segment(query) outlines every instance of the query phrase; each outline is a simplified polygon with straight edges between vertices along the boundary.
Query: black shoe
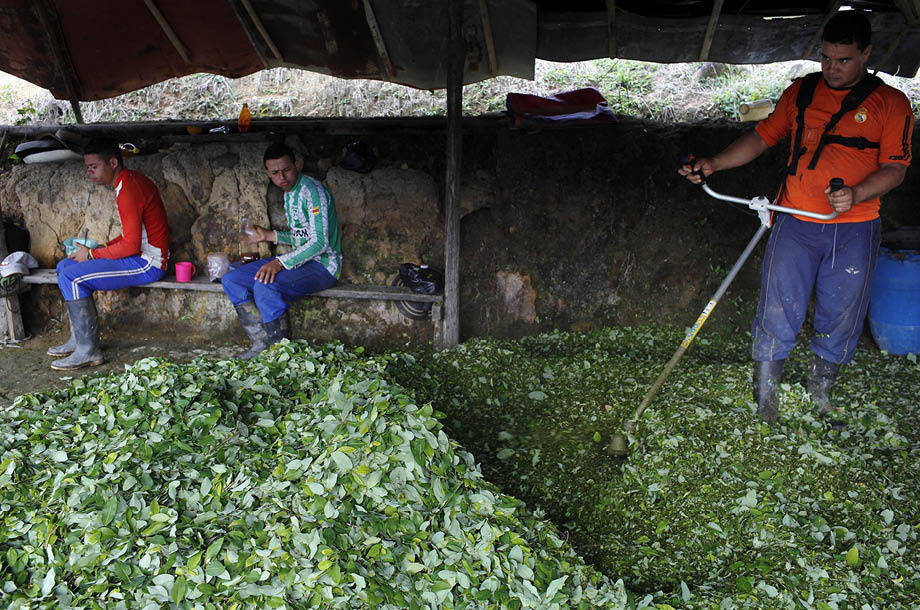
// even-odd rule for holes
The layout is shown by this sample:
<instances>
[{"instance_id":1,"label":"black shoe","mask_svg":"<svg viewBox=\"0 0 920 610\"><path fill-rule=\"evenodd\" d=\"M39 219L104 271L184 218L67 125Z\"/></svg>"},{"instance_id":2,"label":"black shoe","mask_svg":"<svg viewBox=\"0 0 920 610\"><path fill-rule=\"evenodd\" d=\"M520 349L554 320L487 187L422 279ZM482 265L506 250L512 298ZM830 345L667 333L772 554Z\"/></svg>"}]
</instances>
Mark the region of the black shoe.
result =
<instances>
[{"instance_id":1,"label":"black shoe","mask_svg":"<svg viewBox=\"0 0 920 610\"><path fill-rule=\"evenodd\" d=\"M755 361L753 373L753 394L758 406L758 412L763 421L770 423L775 422L778 417L778 408L779 402L778 389L785 360L776 360L774 361Z\"/></svg>"}]
</instances>

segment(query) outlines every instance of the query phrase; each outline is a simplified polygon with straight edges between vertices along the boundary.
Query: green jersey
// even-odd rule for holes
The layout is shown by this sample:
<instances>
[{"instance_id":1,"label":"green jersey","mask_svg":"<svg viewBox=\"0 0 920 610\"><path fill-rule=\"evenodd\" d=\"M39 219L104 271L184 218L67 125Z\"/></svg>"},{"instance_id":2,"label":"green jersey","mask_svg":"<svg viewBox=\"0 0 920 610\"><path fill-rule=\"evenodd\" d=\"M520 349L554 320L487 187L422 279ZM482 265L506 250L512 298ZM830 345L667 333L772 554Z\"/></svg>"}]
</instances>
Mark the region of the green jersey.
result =
<instances>
[{"instance_id":1,"label":"green jersey","mask_svg":"<svg viewBox=\"0 0 920 610\"><path fill-rule=\"evenodd\" d=\"M285 215L291 231L276 231L278 243L287 244L293 247L293 251L277 257L285 269L294 269L311 260L316 260L322 264L329 273L338 279L341 273L342 259L341 234L333 198L330 192L321 182L301 173L292 189L284 194Z\"/></svg>"}]
</instances>

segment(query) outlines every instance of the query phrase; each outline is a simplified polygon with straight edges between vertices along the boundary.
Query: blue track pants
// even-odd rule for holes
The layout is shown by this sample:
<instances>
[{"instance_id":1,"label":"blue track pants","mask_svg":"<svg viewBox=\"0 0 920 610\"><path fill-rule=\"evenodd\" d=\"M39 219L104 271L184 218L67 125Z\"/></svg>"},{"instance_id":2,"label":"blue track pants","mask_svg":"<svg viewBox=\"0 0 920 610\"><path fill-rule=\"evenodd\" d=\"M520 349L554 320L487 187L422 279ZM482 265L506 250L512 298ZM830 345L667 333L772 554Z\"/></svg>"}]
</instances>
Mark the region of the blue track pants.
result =
<instances>
[{"instance_id":1,"label":"blue track pants","mask_svg":"<svg viewBox=\"0 0 920 610\"><path fill-rule=\"evenodd\" d=\"M147 261L138 255L119 259L96 259L80 262L67 258L60 261L57 266L58 285L65 300L70 301L81 299L90 296L94 291L101 290L105 291L146 284L160 280L165 274L164 270L154 267Z\"/></svg>"},{"instance_id":2,"label":"blue track pants","mask_svg":"<svg viewBox=\"0 0 920 610\"><path fill-rule=\"evenodd\" d=\"M318 261L312 260L292 270L283 269L277 274L273 283L267 284L255 281L255 276L260 268L273 259L261 259L243 265L225 274L221 279L224 291L234 306L250 301L254 301L261 314L264 323L268 323L280 317L288 308L288 303L304 296L332 287L337 283L337 279L324 268Z\"/></svg>"},{"instance_id":3,"label":"blue track pants","mask_svg":"<svg viewBox=\"0 0 920 610\"><path fill-rule=\"evenodd\" d=\"M764 257L759 305L752 327L752 358L757 361L781 360L786 358L796 343L796 336L804 321L812 293L815 297L814 336L811 342L812 352L829 362L844 364L850 362L862 331L869 300L869 291L877 260L880 241L880 220L851 223L823 224L798 220L789 214L776 214Z\"/></svg>"}]
</instances>

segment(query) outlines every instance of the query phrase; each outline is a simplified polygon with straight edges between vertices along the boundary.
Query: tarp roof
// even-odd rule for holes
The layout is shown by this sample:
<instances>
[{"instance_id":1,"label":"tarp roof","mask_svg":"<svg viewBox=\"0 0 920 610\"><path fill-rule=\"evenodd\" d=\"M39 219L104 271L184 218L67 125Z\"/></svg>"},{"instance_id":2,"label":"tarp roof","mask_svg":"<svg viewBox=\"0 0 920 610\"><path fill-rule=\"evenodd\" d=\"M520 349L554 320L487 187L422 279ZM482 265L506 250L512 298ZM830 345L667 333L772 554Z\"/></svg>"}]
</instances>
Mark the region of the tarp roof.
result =
<instances>
[{"instance_id":1,"label":"tarp roof","mask_svg":"<svg viewBox=\"0 0 920 610\"><path fill-rule=\"evenodd\" d=\"M379 79L427 89L445 87L447 47L447 0L92 0L0 0L0 69L48 89L59 99L88 101L114 96L174 77L205 71L237 78L272 66L296 67L346 78ZM659 62L712 61L731 63L762 63L802 58L817 59L817 35L829 15L840 6L869 10L875 32L871 65L893 74L913 77L920 65L920 0L793 1L763 0L464 0L464 36L467 55L466 84L501 74L532 78L535 58L558 61L616 57Z\"/></svg>"}]
</instances>

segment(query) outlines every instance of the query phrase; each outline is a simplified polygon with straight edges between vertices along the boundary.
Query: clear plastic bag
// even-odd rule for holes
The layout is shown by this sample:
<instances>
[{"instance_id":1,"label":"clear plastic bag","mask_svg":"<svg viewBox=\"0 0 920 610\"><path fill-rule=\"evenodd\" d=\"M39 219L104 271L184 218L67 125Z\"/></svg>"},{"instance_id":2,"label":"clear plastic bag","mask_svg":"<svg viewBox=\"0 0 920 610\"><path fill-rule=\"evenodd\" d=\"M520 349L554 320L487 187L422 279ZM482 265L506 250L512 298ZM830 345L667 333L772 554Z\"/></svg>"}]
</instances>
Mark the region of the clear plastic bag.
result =
<instances>
[{"instance_id":1,"label":"clear plastic bag","mask_svg":"<svg viewBox=\"0 0 920 610\"><path fill-rule=\"evenodd\" d=\"M230 270L230 263L228 257L222 253L213 253L208 255L207 260L207 265L209 280L213 282L218 280Z\"/></svg>"}]
</instances>

